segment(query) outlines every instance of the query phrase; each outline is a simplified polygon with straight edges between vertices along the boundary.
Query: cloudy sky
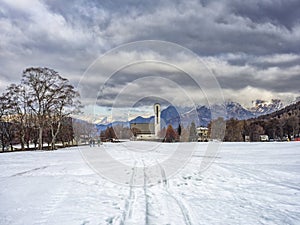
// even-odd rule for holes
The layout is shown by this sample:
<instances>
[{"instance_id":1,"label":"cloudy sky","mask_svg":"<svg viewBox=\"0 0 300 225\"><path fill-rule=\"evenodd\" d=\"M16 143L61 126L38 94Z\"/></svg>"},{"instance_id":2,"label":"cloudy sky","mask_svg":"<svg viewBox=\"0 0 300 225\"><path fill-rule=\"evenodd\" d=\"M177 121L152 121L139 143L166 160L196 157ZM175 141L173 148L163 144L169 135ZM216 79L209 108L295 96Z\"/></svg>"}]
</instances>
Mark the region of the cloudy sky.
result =
<instances>
[{"instance_id":1,"label":"cloudy sky","mask_svg":"<svg viewBox=\"0 0 300 225\"><path fill-rule=\"evenodd\" d=\"M96 104L104 107L103 112L117 101L118 108L127 107L144 98L149 101L149 97L164 99L169 102L177 101L179 105L193 100L194 96L202 96L203 105L208 94L192 82L193 76L185 73L183 64L194 71L196 76L214 76L226 100L238 101L246 106L251 105L251 101L257 98L267 100L279 98L286 102L294 100L300 93L300 0L256 0L250 1L234 0L230 1L184 0L147 1L121 0L87 0L71 1L49 0L0 0L0 92L4 90L9 83L19 82L23 68L37 66L53 68L66 78L80 90L86 104ZM123 44L144 40L156 40L174 43L189 50L199 57L209 71L209 75L201 72L193 63L194 58L179 49L168 49L168 43L160 48L148 46L144 48L120 48ZM103 54L111 56L106 58L105 65L100 65ZM119 52L111 54L107 52L118 47ZM152 65L148 60L157 60ZM203 83L208 82L204 78ZM121 69L116 67L121 65ZM105 83L105 88L101 90Z\"/></svg>"}]
</instances>

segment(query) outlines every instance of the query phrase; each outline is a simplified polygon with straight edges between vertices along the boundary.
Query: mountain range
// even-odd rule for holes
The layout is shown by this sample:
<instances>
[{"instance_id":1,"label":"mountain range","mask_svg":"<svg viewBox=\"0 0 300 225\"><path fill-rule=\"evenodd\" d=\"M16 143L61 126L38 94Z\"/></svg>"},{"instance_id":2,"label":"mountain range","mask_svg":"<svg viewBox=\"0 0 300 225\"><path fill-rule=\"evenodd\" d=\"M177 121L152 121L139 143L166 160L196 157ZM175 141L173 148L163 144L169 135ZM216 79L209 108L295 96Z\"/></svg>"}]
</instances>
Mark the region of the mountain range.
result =
<instances>
[{"instance_id":1,"label":"mountain range","mask_svg":"<svg viewBox=\"0 0 300 225\"><path fill-rule=\"evenodd\" d=\"M186 126L192 122L195 122L197 126L207 126L213 117L222 117L226 119L234 118L240 120L253 118L274 112L283 108L282 102L278 99L274 99L269 102L261 100L256 100L252 102L253 106L250 108L245 108L240 104L236 102L230 101L225 102L224 105L213 105L210 107L203 105L195 108L183 113L178 113L175 107L171 105L161 111L161 117L162 127L165 127L170 124L175 128L179 126L179 124ZM98 131L104 130L108 127L112 126L121 125L126 127L130 127L130 123L150 123L154 121L154 116L149 117L145 118L141 116L139 116L127 122L121 121L117 121L110 123L105 124L101 123L96 124Z\"/></svg>"}]
</instances>

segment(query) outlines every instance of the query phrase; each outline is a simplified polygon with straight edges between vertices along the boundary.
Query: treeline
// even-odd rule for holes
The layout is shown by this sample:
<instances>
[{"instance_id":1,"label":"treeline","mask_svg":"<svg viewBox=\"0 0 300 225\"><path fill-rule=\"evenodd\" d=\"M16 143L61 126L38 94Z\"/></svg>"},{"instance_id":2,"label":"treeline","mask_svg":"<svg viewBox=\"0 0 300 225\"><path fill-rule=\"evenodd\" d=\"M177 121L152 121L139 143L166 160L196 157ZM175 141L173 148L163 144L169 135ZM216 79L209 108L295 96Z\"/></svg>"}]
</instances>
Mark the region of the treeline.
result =
<instances>
[{"instance_id":1,"label":"treeline","mask_svg":"<svg viewBox=\"0 0 300 225\"><path fill-rule=\"evenodd\" d=\"M74 143L75 145L88 144L90 140L98 136L98 133L95 125L92 123L85 121L77 119L72 119L73 132L74 138Z\"/></svg>"},{"instance_id":2,"label":"treeline","mask_svg":"<svg viewBox=\"0 0 300 225\"><path fill-rule=\"evenodd\" d=\"M260 135L268 135L269 139L278 140L276 141L292 140L295 138L299 137L300 129L300 101L276 112L256 118L245 120L241 120L231 119L226 121L222 118L218 118L218 120L212 120L208 127L209 129L209 136L213 136L212 139L215 137L224 137L223 140L236 142L241 141L247 141L246 138L249 138L249 141L260 141ZM225 134L213 135L211 127L216 125L214 124L222 124L222 122L226 124Z\"/></svg>"},{"instance_id":3,"label":"treeline","mask_svg":"<svg viewBox=\"0 0 300 225\"><path fill-rule=\"evenodd\" d=\"M129 127L128 127L121 125L115 125L113 126L107 127L106 130L101 131L100 133L100 137L101 141L112 141L122 139L128 139L132 138L133 134Z\"/></svg>"},{"instance_id":4,"label":"treeline","mask_svg":"<svg viewBox=\"0 0 300 225\"><path fill-rule=\"evenodd\" d=\"M176 128L173 128L173 126L169 124L167 128L163 128L160 133L160 138L162 138L163 142L197 142L198 140L198 135L196 130L196 126L194 122L192 122L189 126L185 127L179 124L180 125Z\"/></svg>"},{"instance_id":5,"label":"treeline","mask_svg":"<svg viewBox=\"0 0 300 225\"><path fill-rule=\"evenodd\" d=\"M17 149L16 146L21 144L21 131L19 123L11 122L5 122L1 121L0 124L1 133L0 131L0 144L2 152ZM62 147L69 146L73 144L74 137L73 122L73 118L67 117L62 120L60 129L57 135L56 139L56 143L60 142L62 145ZM31 149L38 149L38 145L39 135L38 130L33 127L25 127L25 133L23 141L24 146L20 145L20 150ZM44 145L44 149L52 149L51 145L52 141L51 129L48 127L46 127L43 132L43 137L42 135Z\"/></svg>"},{"instance_id":6,"label":"treeline","mask_svg":"<svg viewBox=\"0 0 300 225\"><path fill-rule=\"evenodd\" d=\"M208 130L207 139L203 140L218 140L232 142L236 142L253 141L251 142L261 141L261 135L267 135L269 139L276 141L294 140L292 139L299 137L300 129L300 101L276 112L256 118L245 120L230 119L226 120L220 117L220 118L211 121L208 126ZM170 125L160 130L159 137L163 142L178 142L176 141L188 142L199 141L199 135L197 132L194 121L189 126L185 127L179 125L179 127L175 128ZM102 131L100 136L102 141L109 141L117 139L129 139L135 136L138 132L138 130L131 130L127 127L119 125L110 127L109 127L104 131Z\"/></svg>"},{"instance_id":7,"label":"treeline","mask_svg":"<svg viewBox=\"0 0 300 225\"><path fill-rule=\"evenodd\" d=\"M12 84L7 87L5 91L0 97L0 142L3 152L10 144L11 148L15 144L20 144L22 150L29 147L30 143L33 143L36 149L43 149L44 143L48 143L49 148L54 149L57 142L66 142L71 141L74 137L70 115L80 112L81 104L79 100L79 94L69 82L68 80L60 76L57 72L52 69L39 67L37 68L28 68L24 70L19 84Z\"/></svg>"},{"instance_id":8,"label":"treeline","mask_svg":"<svg viewBox=\"0 0 300 225\"><path fill-rule=\"evenodd\" d=\"M195 124L193 121L190 126L186 127L184 127L180 125L176 128L172 128L174 127L172 125L168 125L166 128L162 128L158 135L160 139L164 142L175 142L182 141L186 142L191 141L197 141L198 137ZM111 126L100 132L100 135L101 141L112 141L122 139L131 139L135 137L136 137L137 133L140 131L136 128L131 129L125 126L119 125L114 125L116 126Z\"/></svg>"}]
</instances>

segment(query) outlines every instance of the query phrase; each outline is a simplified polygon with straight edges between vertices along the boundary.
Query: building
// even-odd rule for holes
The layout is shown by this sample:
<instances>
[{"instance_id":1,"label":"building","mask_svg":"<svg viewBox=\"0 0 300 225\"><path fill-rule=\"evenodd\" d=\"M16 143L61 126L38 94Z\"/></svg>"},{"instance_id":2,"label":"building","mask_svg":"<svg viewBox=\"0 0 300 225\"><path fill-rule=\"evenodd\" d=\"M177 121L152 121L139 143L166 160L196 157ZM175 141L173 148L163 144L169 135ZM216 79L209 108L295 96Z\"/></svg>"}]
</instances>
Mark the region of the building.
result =
<instances>
[{"instance_id":1,"label":"building","mask_svg":"<svg viewBox=\"0 0 300 225\"><path fill-rule=\"evenodd\" d=\"M265 142L269 141L269 139L268 135L260 135L260 141Z\"/></svg>"},{"instance_id":2,"label":"building","mask_svg":"<svg viewBox=\"0 0 300 225\"><path fill-rule=\"evenodd\" d=\"M155 103L157 104L154 104L154 119L153 123L130 123L130 128L134 136L134 139L137 140L158 140L160 139L159 136L161 128L161 107L159 103Z\"/></svg>"},{"instance_id":3,"label":"building","mask_svg":"<svg viewBox=\"0 0 300 225\"><path fill-rule=\"evenodd\" d=\"M198 142L207 142L209 138L208 137L208 128L206 127L200 127L196 128L196 129L198 137Z\"/></svg>"},{"instance_id":4,"label":"building","mask_svg":"<svg viewBox=\"0 0 300 225\"><path fill-rule=\"evenodd\" d=\"M130 128L135 138L135 139L139 140L144 139L153 139L155 135L154 123L131 123L130 126Z\"/></svg>"},{"instance_id":5,"label":"building","mask_svg":"<svg viewBox=\"0 0 300 225\"><path fill-rule=\"evenodd\" d=\"M158 137L161 129L161 108L159 103L155 103L157 104L154 104L154 113L155 113L154 128L155 136Z\"/></svg>"},{"instance_id":6,"label":"building","mask_svg":"<svg viewBox=\"0 0 300 225\"><path fill-rule=\"evenodd\" d=\"M245 142L250 142L250 136L249 135L245 135Z\"/></svg>"}]
</instances>

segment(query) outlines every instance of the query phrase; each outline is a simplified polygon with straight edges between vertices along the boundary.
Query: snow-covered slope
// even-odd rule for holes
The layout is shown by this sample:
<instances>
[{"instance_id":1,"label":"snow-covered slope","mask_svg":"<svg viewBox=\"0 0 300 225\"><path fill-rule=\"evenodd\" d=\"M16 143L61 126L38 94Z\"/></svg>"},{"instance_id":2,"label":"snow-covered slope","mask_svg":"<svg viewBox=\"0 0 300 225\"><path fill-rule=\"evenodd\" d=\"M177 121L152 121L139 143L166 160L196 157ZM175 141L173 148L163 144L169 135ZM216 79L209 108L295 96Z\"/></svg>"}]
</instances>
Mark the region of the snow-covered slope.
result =
<instances>
[{"instance_id":1,"label":"snow-covered slope","mask_svg":"<svg viewBox=\"0 0 300 225\"><path fill-rule=\"evenodd\" d=\"M300 190L299 186L300 174L300 143L223 143L217 157L209 158L205 153L208 143L196 143L197 148L185 166L172 177L167 177L165 172L168 168L164 166L158 167L157 176L150 173L149 165L158 162L163 166L163 161L175 152L179 143L126 142L117 144L105 143L100 147L89 147L73 148L55 151L18 152L0 154L0 224L54 224L58 225L79 224L128 224L132 225L163 224L300 224ZM122 185L110 181L98 174L85 161L81 155L102 154L106 150L114 158L127 164L130 169L126 170L127 185ZM199 166L203 160L212 160L212 165L200 173ZM158 184L147 185L150 177L158 179ZM183 143L183 149L188 149L192 147L193 143ZM116 171L108 165L106 173L112 174ZM143 181L145 185L137 187L133 185L138 181ZM153 149L147 153L144 149Z\"/></svg>"}]
</instances>

